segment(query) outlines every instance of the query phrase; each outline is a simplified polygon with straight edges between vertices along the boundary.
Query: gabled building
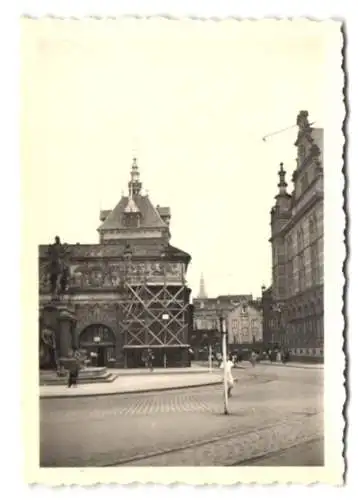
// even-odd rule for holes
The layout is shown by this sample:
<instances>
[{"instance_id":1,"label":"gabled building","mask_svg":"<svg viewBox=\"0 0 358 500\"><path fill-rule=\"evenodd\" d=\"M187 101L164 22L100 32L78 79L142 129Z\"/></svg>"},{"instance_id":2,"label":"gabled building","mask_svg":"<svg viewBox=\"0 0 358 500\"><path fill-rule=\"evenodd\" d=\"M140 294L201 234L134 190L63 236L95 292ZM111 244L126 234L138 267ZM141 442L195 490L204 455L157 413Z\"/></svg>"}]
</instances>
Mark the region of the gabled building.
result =
<instances>
[{"instance_id":1,"label":"gabled building","mask_svg":"<svg viewBox=\"0 0 358 500\"><path fill-rule=\"evenodd\" d=\"M204 288L203 279L201 279L199 296L193 299L194 319L193 339L192 343L193 347L198 349L205 348L210 344L221 350L221 335L219 325L219 319L222 315L226 320L230 312L243 302L248 303L253 300L252 294L244 295L220 295L214 298L205 297L201 297Z\"/></svg>"},{"instance_id":2,"label":"gabled building","mask_svg":"<svg viewBox=\"0 0 358 500\"><path fill-rule=\"evenodd\" d=\"M287 193L286 173L281 163L279 173L279 189L274 206L271 211L272 280L272 341L290 349L292 355L323 357L324 335L324 300L323 289L324 277L323 273L324 259L324 198L323 179L324 175L323 130L319 128L313 128L308 119L308 111L301 111L297 118L298 133L295 145L297 149L297 165L293 175L293 189L291 193Z\"/></svg>"},{"instance_id":3,"label":"gabled building","mask_svg":"<svg viewBox=\"0 0 358 500\"><path fill-rule=\"evenodd\" d=\"M99 244L83 244L68 245L70 264L70 281L68 297L74 310L76 321L74 336L77 347L86 350L89 356L94 358L98 366L136 367L143 366L146 354L150 348L154 355L154 364L158 366L185 366L188 362L189 337L192 326L192 314L189 310L190 295L191 291L186 285L186 272L191 259L190 255L170 244L170 208L152 204L148 195L143 194L137 162L134 158L128 185L128 195L122 197L114 209L100 211ZM50 299L48 277L45 270L48 260L48 245L39 245L40 295L40 328L50 328L44 308ZM42 352L42 364L46 365L46 352Z\"/></svg>"},{"instance_id":4,"label":"gabled building","mask_svg":"<svg viewBox=\"0 0 358 500\"><path fill-rule=\"evenodd\" d=\"M256 301L243 301L227 314L228 344L236 347L251 346L258 346L262 344L263 338L263 317L261 304Z\"/></svg>"}]
</instances>

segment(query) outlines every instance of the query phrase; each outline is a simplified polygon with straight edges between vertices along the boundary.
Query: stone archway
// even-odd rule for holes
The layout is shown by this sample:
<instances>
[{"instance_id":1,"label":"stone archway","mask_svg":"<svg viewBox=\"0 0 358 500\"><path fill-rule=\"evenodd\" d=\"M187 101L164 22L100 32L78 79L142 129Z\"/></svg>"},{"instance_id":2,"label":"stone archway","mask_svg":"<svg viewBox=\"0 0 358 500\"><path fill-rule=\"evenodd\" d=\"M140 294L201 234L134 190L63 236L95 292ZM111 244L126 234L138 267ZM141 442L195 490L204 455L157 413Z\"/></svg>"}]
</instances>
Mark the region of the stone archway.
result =
<instances>
[{"instance_id":1,"label":"stone archway","mask_svg":"<svg viewBox=\"0 0 358 500\"><path fill-rule=\"evenodd\" d=\"M85 350L92 366L96 366L100 367L109 366L116 361L115 355L116 339L114 332L110 327L101 323L95 323L87 326L82 330L79 336L79 346L81 350Z\"/></svg>"}]
</instances>

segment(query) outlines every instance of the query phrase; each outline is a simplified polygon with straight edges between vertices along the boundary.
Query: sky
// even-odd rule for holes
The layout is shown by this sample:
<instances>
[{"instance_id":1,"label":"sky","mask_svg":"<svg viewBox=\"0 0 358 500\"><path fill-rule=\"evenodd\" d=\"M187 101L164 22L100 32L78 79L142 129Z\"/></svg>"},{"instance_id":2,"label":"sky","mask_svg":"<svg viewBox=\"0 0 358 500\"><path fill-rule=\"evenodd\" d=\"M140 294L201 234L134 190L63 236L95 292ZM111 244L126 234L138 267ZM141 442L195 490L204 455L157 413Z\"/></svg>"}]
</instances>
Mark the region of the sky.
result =
<instances>
[{"instance_id":1,"label":"sky","mask_svg":"<svg viewBox=\"0 0 358 500\"><path fill-rule=\"evenodd\" d=\"M99 209L112 209L127 189L132 156L137 155L144 190L153 203L172 207L171 243L192 255L187 277L194 295L198 294L200 277L203 273L208 294L212 296L231 293L260 295L262 284L269 285L271 280L270 213L277 190L279 163L284 162L290 189L296 154L294 144L297 132L295 127L263 141L263 136L294 125L299 111L306 110L318 127L325 127L327 110L331 97L325 84L329 76L329 45L324 23L304 21L235 21L215 22L126 19L121 21L100 20L67 21L44 19L40 21L23 20L22 53L22 182L24 206L24 220L36 244L49 244L57 234L68 243L98 243Z\"/></svg>"}]
</instances>

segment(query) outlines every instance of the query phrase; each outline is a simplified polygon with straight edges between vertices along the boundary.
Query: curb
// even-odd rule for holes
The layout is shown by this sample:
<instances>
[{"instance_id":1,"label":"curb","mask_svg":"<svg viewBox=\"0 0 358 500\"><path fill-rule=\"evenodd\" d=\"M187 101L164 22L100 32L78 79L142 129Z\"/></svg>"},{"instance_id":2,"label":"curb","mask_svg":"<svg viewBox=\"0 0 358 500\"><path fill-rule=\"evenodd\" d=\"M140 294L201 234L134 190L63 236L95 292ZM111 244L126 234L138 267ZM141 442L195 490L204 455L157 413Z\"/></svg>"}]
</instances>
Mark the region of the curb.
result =
<instances>
[{"instance_id":1,"label":"curb","mask_svg":"<svg viewBox=\"0 0 358 500\"><path fill-rule=\"evenodd\" d=\"M256 364L258 365L267 366L272 366L285 368L306 369L311 369L322 370L324 369L324 365L318 365L314 364L310 365L297 365L299 364L290 365L289 362L286 364L284 364L276 362L271 363L269 362L260 362Z\"/></svg>"},{"instance_id":2,"label":"curb","mask_svg":"<svg viewBox=\"0 0 358 500\"><path fill-rule=\"evenodd\" d=\"M158 388L133 390L124 392L109 392L82 394L70 394L66 395L62 394L58 395L41 395L38 397L42 400L49 399L59 399L78 398L91 397L114 396L121 395L123 396L137 394L142 394L158 392L171 391L187 389L220 385L222 385L222 381L216 381L218 382L213 382L198 384L194 384L182 386L174 387L166 387Z\"/></svg>"}]
</instances>

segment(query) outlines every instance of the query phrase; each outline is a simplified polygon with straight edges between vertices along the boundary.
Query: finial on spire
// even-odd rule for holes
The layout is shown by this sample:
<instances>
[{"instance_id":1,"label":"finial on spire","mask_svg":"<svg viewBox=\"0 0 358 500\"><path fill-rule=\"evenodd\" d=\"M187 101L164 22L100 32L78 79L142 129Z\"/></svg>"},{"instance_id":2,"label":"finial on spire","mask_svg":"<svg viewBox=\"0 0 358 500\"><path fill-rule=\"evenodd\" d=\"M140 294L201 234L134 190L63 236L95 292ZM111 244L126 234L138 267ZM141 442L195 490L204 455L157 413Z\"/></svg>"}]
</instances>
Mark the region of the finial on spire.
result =
<instances>
[{"instance_id":1,"label":"finial on spire","mask_svg":"<svg viewBox=\"0 0 358 500\"><path fill-rule=\"evenodd\" d=\"M280 190L280 194L286 194L286 192L287 184L285 180L286 172L284 169L284 165L281 161L280 165L280 169L278 173L279 177L279 182L278 186Z\"/></svg>"},{"instance_id":2,"label":"finial on spire","mask_svg":"<svg viewBox=\"0 0 358 500\"><path fill-rule=\"evenodd\" d=\"M204 276L202 272L201 274L200 281L200 285L199 294L198 298L207 298L207 294L205 289L205 285Z\"/></svg>"}]
</instances>

